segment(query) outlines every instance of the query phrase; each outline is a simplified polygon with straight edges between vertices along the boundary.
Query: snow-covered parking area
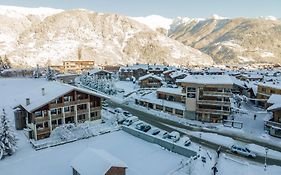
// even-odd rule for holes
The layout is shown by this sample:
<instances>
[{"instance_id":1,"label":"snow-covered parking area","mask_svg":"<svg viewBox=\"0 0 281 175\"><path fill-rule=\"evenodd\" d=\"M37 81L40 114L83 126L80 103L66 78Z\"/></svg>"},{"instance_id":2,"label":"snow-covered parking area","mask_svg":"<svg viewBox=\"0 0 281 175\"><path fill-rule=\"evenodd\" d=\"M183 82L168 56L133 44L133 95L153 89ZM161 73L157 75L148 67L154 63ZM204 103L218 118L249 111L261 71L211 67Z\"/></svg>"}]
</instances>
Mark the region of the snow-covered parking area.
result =
<instances>
[{"instance_id":1,"label":"snow-covered parking area","mask_svg":"<svg viewBox=\"0 0 281 175\"><path fill-rule=\"evenodd\" d=\"M18 152L11 157L7 157L2 161L0 161L0 174L7 175L32 174L35 175L48 175L52 174L67 175L72 174L70 165L73 159L86 148L90 147L98 149L103 149L123 161L128 165L127 174L130 175L162 175L167 174L175 169L184 157L179 155L162 149L160 146L146 142L121 131L111 133L102 135L96 137L78 141L72 143L50 148L38 151L34 151L32 148L24 150L24 154Z\"/></svg>"}]
</instances>

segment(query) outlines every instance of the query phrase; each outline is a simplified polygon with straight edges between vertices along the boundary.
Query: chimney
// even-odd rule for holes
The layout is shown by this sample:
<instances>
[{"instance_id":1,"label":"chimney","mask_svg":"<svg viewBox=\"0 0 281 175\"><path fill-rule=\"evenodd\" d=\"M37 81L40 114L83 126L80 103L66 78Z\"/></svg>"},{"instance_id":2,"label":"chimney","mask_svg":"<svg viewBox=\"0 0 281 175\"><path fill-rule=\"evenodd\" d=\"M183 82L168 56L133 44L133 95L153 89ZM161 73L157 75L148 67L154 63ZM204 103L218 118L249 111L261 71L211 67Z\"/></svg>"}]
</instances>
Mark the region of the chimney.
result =
<instances>
[{"instance_id":1,"label":"chimney","mask_svg":"<svg viewBox=\"0 0 281 175\"><path fill-rule=\"evenodd\" d=\"M43 97L45 94L45 88L43 88L41 89L42 95Z\"/></svg>"},{"instance_id":2,"label":"chimney","mask_svg":"<svg viewBox=\"0 0 281 175\"><path fill-rule=\"evenodd\" d=\"M26 105L27 107L30 103L30 98L26 98Z\"/></svg>"}]
</instances>

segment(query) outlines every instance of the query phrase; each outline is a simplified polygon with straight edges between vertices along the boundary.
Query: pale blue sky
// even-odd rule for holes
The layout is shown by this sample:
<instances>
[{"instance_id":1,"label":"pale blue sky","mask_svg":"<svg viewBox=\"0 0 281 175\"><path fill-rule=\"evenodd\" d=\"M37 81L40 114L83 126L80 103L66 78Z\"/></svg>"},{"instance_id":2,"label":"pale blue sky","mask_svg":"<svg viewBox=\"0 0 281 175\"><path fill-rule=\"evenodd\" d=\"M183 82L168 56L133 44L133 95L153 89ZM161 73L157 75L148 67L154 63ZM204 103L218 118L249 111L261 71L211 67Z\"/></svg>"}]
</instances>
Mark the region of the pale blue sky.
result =
<instances>
[{"instance_id":1,"label":"pale blue sky","mask_svg":"<svg viewBox=\"0 0 281 175\"><path fill-rule=\"evenodd\" d=\"M242 17L240 16L249 17L267 16L271 15L280 18L281 18L281 0L0 0L0 5L9 5L31 7L48 7L64 9L80 8L84 8L92 10L99 12L110 12L117 13L130 16L145 16L153 14L161 15L161 16L173 18L177 16L200 17L207 17L213 14L217 14L221 16L232 17Z\"/></svg>"}]
</instances>

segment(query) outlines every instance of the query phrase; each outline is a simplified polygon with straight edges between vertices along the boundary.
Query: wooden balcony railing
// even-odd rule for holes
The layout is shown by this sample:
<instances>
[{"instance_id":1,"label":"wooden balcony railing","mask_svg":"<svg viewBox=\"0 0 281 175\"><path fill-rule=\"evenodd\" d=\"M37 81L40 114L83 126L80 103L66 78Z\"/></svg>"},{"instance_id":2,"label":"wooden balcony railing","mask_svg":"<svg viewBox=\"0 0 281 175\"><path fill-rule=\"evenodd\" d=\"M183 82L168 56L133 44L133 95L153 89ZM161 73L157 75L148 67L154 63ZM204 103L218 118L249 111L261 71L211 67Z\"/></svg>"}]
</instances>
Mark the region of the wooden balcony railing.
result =
<instances>
[{"instance_id":1,"label":"wooden balcony railing","mask_svg":"<svg viewBox=\"0 0 281 175\"><path fill-rule=\"evenodd\" d=\"M221 110L211 109L205 109L197 108L196 111L198 113L207 113L219 115L229 115L230 113L230 111Z\"/></svg>"},{"instance_id":2,"label":"wooden balcony railing","mask_svg":"<svg viewBox=\"0 0 281 175\"><path fill-rule=\"evenodd\" d=\"M199 100L198 99L197 104L207 105L222 106L230 106L230 102L226 101L222 101L208 100Z\"/></svg>"}]
</instances>

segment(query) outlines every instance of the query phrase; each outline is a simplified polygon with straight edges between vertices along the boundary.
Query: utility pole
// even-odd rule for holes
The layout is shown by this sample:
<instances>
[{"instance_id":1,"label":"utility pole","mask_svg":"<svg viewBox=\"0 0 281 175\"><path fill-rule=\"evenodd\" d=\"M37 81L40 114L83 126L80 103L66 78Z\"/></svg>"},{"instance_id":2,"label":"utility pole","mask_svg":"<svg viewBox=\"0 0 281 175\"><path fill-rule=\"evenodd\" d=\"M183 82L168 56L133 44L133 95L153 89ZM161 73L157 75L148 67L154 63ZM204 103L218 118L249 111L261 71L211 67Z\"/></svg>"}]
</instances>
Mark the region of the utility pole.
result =
<instances>
[{"instance_id":1,"label":"utility pole","mask_svg":"<svg viewBox=\"0 0 281 175\"><path fill-rule=\"evenodd\" d=\"M265 153L266 153L265 157L264 170L265 171L266 171L267 165L267 158L268 148L265 148Z\"/></svg>"}]
</instances>

